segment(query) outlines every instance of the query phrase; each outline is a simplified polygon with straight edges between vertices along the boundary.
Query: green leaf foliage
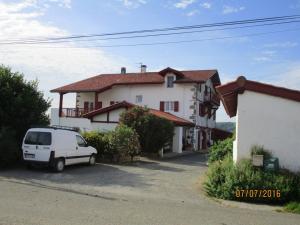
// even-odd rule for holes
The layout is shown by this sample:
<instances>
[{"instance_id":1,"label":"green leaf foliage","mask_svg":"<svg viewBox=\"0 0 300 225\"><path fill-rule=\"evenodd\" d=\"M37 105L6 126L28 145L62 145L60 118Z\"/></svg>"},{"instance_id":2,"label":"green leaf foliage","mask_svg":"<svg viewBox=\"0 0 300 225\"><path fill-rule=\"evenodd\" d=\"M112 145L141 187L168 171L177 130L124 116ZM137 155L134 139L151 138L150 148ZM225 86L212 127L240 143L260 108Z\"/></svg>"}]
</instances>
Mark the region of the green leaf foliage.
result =
<instances>
[{"instance_id":1,"label":"green leaf foliage","mask_svg":"<svg viewBox=\"0 0 300 225\"><path fill-rule=\"evenodd\" d=\"M270 171L265 171L259 168L254 168L252 165L250 160L243 160L236 164L233 164L232 157L228 156L223 160L213 162L209 167L207 174L207 180L204 185L206 192L211 196L223 199L253 202L278 203L284 203L292 200L299 199L300 195L299 185L300 187L300 177L297 175L285 170L281 170L277 173ZM280 190L281 198L241 198L237 198L235 194L236 190L246 190L244 189L264 190Z\"/></svg>"},{"instance_id":2,"label":"green leaf foliage","mask_svg":"<svg viewBox=\"0 0 300 225\"><path fill-rule=\"evenodd\" d=\"M121 114L120 118L120 122L134 129L137 133L139 137L139 140L142 152L149 153L157 153L164 145L172 140L174 133L174 127L173 123L163 118L158 117L150 113L149 114L149 109L141 107L135 107L128 110Z\"/></svg>"},{"instance_id":3,"label":"green leaf foliage","mask_svg":"<svg viewBox=\"0 0 300 225\"><path fill-rule=\"evenodd\" d=\"M36 125L49 125L49 119L46 112L50 106L50 102L49 99L44 99L43 93L38 90L38 81L26 81L21 73L16 72L12 72L10 68L4 66L0 66L0 124L2 128L9 130L7 138L9 138L15 142L18 149L20 150L21 143L24 136L26 132L31 126ZM2 149L0 151L7 151ZM0 165L2 162L0 160Z\"/></svg>"},{"instance_id":4,"label":"green leaf foliage","mask_svg":"<svg viewBox=\"0 0 300 225\"><path fill-rule=\"evenodd\" d=\"M211 163L218 160L222 160L228 155L232 156L233 146L234 137L230 137L232 138L228 138L222 141L218 141L211 146L209 150L209 155L208 162Z\"/></svg>"}]
</instances>

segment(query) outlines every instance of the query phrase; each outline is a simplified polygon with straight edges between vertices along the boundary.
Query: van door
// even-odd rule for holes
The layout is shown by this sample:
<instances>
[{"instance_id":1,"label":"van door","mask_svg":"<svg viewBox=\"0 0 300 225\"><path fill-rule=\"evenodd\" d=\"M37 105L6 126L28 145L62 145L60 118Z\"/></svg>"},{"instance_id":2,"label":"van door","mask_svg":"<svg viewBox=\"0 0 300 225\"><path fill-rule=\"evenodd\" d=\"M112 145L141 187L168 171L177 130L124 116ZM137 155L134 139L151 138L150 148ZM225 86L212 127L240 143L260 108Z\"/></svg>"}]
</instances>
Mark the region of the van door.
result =
<instances>
[{"instance_id":1,"label":"van door","mask_svg":"<svg viewBox=\"0 0 300 225\"><path fill-rule=\"evenodd\" d=\"M79 162L86 163L84 162L89 162L90 155L91 155L89 151L88 152L88 147L86 142L85 141L80 135L76 135L77 147L79 158L78 157L79 161Z\"/></svg>"},{"instance_id":2,"label":"van door","mask_svg":"<svg viewBox=\"0 0 300 225\"><path fill-rule=\"evenodd\" d=\"M23 152L23 156L25 160L39 161L44 162L48 162L50 157L50 153L51 151L50 149L52 141L52 133L50 132L30 131L26 134L25 140L24 138Z\"/></svg>"}]
</instances>

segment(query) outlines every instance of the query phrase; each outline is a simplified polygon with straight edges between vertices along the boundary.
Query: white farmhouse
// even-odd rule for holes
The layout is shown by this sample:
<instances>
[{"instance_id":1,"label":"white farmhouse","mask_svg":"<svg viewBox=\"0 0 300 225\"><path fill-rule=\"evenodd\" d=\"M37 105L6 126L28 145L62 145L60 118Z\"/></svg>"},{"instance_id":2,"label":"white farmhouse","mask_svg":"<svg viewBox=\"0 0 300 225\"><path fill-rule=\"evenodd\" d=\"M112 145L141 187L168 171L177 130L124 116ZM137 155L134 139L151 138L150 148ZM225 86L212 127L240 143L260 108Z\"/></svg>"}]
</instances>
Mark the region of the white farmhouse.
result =
<instances>
[{"instance_id":1,"label":"white farmhouse","mask_svg":"<svg viewBox=\"0 0 300 225\"><path fill-rule=\"evenodd\" d=\"M278 157L280 166L293 171L300 171L300 91L275 86L248 80L242 76L237 78L237 80L217 87L217 90L220 95L227 114L231 117L236 116L236 138L234 142L233 157L236 162L244 158L250 158L251 154L250 150L253 145L257 145L264 146L267 150L271 151L274 157Z\"/></svg>"},{"instance_id":2,"label":"white farmhouse","mask_svg":"<svg viewBox=\"0 0 300 225\"><path fill-rule=\"evenodd\" d=\"M52 90L51 92L56 92L60 94L60 98L59 109L51 109L51 124L55 125L79 127L83 130L111 130L115 128L119 121L119 114L133 106L147 106L153 114L167 119L171 121L175 124L175 132L171 146L170 151L180 153L184 150L201 150L206 151L211 142L211 130L216 126L216 112L219 106L220 101L216 93L215 86L220 85L220 80L217 70L205 70L179 71L171 68L167 68L157 72L146 72L146 66L142 66L140 73L126 73L126 69L122 68L120 74L102 74ZM63 96L68 93L76 93L76 108L63 108Z\"/></svg>"}]
</instances>

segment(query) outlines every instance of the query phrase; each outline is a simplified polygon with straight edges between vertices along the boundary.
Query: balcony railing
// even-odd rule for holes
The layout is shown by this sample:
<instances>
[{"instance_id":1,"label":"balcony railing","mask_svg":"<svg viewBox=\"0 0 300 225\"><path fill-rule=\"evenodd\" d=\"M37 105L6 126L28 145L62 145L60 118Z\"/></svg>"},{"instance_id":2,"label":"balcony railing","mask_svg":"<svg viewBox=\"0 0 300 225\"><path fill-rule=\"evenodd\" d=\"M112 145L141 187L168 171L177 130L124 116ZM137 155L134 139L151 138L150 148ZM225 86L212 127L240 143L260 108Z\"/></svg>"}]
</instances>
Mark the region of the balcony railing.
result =
<instances>
[{"instance_id":1,"label":"balcony railing","mask_svg":"<svg viewBox=\"0 0 300 225\"><path fill-rule=\"evenodd\" d=\"M62 117L72 117L77 118L81 117L85 114L93 110L93 109L76 108L62 108Z\"/></svg>"}]
</instances>

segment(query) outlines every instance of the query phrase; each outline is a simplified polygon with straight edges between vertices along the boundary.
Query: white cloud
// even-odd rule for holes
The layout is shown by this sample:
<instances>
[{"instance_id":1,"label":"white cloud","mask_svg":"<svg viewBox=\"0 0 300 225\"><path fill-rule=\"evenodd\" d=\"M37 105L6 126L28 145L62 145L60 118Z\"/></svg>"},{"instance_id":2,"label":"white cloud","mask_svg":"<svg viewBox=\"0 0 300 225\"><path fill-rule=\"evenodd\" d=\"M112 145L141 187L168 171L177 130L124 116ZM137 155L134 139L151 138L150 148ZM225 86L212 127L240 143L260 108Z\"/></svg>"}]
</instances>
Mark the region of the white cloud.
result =
<instances>
[{"instance_id":1,"label":"white cloud","mask_svg":"<svg viewBox=\"0 0 300 225\"><path fill-rule=\"evenodd\" d=\"M265 56L262 56L258 57L254 57L254 60L257 61L262 62L271 61L271 57Z\"/></svg>"},{"instance_id":2,"label":"white cloud","mask_svg":"<svg viewBox=\"0 0 300 225\"><path fill-rule=\"evenodd\" d=\"M180 1L175 3L174 6L175 7L180 9L184 9L188 7L190 5L196 2L196 0L180 0Z\"/></svg>"},{"instance_id":3,"label":"white cloud","mask_svg":"<svg viewBox=\"0 0 300 225\"><path fill-rule=\"evenodd\" d=\"M275 43L265 44L264 47L271 48L290 48L298 46L298 43L296 42L292 42L289 41L285 42Z\"/></svg>"},{"instance_id":4,"label":"white cloud","mask_svg":"<svg viewBox=\"0 0 300 225\"><path fill-rule=\"evenodd\" d=\"M200 6L206 9L210 9L212 5L210 4L212 3L206 2L202 3L201 2Z\"/></svg>"},{"instance_id":5,"label":"white cloud","mask_svg":"<svg viewBox=\"0 0 300 225\"><path fill-rule=\"evenodd\" d=\"M199 11L197 10L193 10L189 12L186 14L186 15L190 17L193 16L197 15L198 13L199 15Z\"/></svg>"},{"instance_id":6,"label":"white cloud","mask_svg":"<svg viewBox=\"0 0 300 225\"><path fill-rule=\"evenodd\" d=\"M100 49L94 48L77 48L76 44L72 43L62 43L58 44L46 44L48 46L0 45L0 60L1 64L8 65L15 71L19 71L25 73L25 79L31 80L37 78L40 82L39 88L43 90L46 96L56 97L51 106L58 107L57 95L50 94L49 90L90 76L95 74L113 72L119 72L120 67L125 64L125 60L110 55ZM70 35L68 31L55 26L40 22L40 17L46 14L46 10L40 5L37 6L35 1L30 1L26 0L19 3L0 3L0 31L1 43L5 40L18 39L25 39L36 37L43 37L45 38ZM74 98L66 98L65 106L71 106L75 104Z\"/></svg>"},{"instance_id":7,"label":"white cloud","mask_svg":"<svg viewBox=\"0 0 300 225\"><path fill-rule=\"evenodd\" d=\"M224 7L223 5L223 9L222 13L224 14L228 14L235 13L245 10L245 7L244 6L236 7L225 5Z\"/></svg>"},{"instance_id":8,"label":"white cloud","mask_svg":"<svg viewBox=\"0 0 300 225\"><path fill-rule=\"evenodd\" d=\"M299 62L297 63L290 63L286 72L281 74L277 79L276 84L276 85L283 86L288 88L300 90L300 64Z\"/></svg>"},{"instance_id":9,"label":"white cloud","mask_svg":"<svg viewBox=\"0 0 300 225\"><path fill-rule=\"evenodd\" d=\"M53 2L58 4L59 7L67 8L71 8L71 0L48 0L49 2Z\"/></svg>"},{"instance_id":10,"label":"white cloud","mask_svg":"<svg viewBox=\"0 0 300 225\"><path fill-rule=\"evenodd\" d=\"M145 0L117 0L123 3L122 4L126 7L126 8L133 9L140 7L142 5L144 5L148 2Z\"/></svg>"}]
</instances>

